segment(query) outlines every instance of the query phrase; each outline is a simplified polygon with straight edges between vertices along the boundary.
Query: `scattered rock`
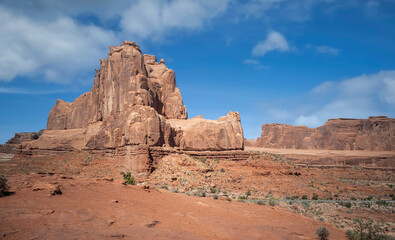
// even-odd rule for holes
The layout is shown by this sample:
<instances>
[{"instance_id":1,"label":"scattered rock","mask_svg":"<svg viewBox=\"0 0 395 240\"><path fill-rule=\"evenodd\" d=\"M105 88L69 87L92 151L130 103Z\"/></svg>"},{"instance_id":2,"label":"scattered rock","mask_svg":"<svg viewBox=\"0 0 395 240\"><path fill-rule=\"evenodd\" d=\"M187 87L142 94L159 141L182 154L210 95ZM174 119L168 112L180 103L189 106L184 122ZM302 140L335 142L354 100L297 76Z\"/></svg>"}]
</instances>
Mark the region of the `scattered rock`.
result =
<instances>
[{"instance_id":1,"label":"scattered rock","mask_svg":"<svg viewBox=\"0 0 395 240\"><path fill-rule=\"evenodd\" d=\"M51 195L55 195L62 194L62 190L61 192L60 187L58 184L44 183L40 183L38 184L37 184L32 187L32 191L47 191Z\"/></svg>"},{"instance_id":2,"label":"scattered rock","mask_svg":"<svg viewBox=\"0 0 395 240\"><path fill-rule=\"evenodd\" d=\"M159 224L161 222L159 221L156 220L152 221L152 223L146 224L146 227L151 228L152 228Z\"/></svg>"}]
</instances>

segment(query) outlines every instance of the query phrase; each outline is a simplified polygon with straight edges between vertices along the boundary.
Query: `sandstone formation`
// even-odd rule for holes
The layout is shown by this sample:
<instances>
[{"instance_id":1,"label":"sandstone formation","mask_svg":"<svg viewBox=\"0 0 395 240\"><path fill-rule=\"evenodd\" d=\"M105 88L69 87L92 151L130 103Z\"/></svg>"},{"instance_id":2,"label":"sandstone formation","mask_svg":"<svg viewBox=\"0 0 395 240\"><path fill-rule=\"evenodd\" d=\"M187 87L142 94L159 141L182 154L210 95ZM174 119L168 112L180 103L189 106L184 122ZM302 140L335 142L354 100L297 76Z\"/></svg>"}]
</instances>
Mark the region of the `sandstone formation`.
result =
<instances>
[{"instance_id":1,"label":"sandstone formation","mask_svg":"<svg viewBox=\"0 0 395 240\"><path fill-rule=\"evenodd\" d=\"M285 124L266 124L262 126L262 136L256 140L255 147L290 149L318 149L341 150L368 150L395 151L395 119L382 116L377 117L370 117L367 119L348 119L344 118L328 120L323 126L316 128L310 128L303 126L293 126Z\"/></svg>"},{"instance_id":2,"label":"sandstone formation","mask_svg":"<svg viewBox=\"0 0 395 240\"><path fill-rule=\"evenodd\" d=\"M12 153L15 149L19 145L24 142L27 142L35 140L39 138L42 134L44 130L42 130L38 132L27 132L15 133L15 136L2 145L0 145L0 153Z\"/></svg>"},{"instance_id":3,"label":"sandstone formation","mask_svg":"<svg viewBox=\"0 0 395 240\"><path fill-rule=\"evenodd\" d=\"M100 70L97 70L91 91L80 96L71 103L58 100L49 114L47 128L40 139L25 145L24 149L112 149L127 146L165 146L176 147L187 150L220 150L243 149L243 134L239 114L231 112L226 116L215 121L199 118L187 119L187 111L183 103L181 94L176 84L174 71L166 67L163 59L158 63L156 57L152 55L143 55L135 42L124 41L119 47L111 47L107 59L101 61Z\"/></svg>"}]
</instances>

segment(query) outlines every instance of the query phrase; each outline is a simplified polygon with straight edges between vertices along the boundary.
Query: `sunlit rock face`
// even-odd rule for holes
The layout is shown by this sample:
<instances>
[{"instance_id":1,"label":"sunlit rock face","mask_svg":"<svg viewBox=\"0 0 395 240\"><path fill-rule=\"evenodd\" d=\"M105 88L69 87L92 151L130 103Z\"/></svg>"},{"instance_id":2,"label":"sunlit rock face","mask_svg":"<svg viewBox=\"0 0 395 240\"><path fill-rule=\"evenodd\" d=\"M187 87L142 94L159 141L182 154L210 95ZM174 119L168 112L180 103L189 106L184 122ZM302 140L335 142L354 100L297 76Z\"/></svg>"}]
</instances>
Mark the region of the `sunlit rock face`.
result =
<instances>
[{"instance_id":1,"label":"sunlit rock face","mask_svg":"<svg viewBox=\"0 0 395 240\"><path fill-rule=\"evenodd\" d=\"M377 117L370 117L367 119L351 119L341 118L328 120L324 125L317 128L310 128L303 126L294 126L283 124L266 124L262 126L262 135L255 143L255 147L276 148L307 149L351 150L360 150L395 151L395 119L382 116Z\"/></svg>"},{"instance_id":2,"label":"sunlit rock face","mask_svg":"<svg viewBox=\"0 0 395 240\"><path fill-rule=\"evenodd\" d=\"M48 116L47 131L56 131L65 138L69 135L67 130L80 129L84 137L77 145L83 148L100 149L118 147L128 145L168 146L194 150L214 150L243 149L244 145L243 133L239 114L231 112L225 117L215 120L187 120L187 111L182 99L180 91L177 87L175 79L175 72L167 68L163 59L158 62L155 56L142 53L138 45L134 42L125 41L119 47L111 47L107 59L101 61L100 70L96 71L94 83L90 92L83 94L71 103L58 100ZM45 141L47 134L44 133L40 141ZM66 142L73 142L73 138ZM53 138L55 134L49 134Z\"/></svg>"}]
</instances>

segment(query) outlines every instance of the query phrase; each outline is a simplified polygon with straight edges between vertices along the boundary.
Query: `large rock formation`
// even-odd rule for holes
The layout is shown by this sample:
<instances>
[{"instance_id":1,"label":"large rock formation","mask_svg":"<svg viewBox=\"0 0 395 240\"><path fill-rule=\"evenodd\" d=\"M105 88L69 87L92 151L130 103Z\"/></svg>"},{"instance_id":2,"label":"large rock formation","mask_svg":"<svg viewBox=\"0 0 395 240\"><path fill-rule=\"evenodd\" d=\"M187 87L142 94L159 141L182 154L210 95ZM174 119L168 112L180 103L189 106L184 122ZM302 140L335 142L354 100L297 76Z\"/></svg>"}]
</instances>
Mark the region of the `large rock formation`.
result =
<instances>
[{"instance_id":1,"label":"large rock formation","mask_svg":"<svg viewBox=\"0 0 395 240\"><path fill-rule=\"evenodd\" d=\"M174 71L166 67L163 59L158 63L155 56L142 54L140 48L133 42L125 41L118 47L111 47L107 59L101 61L100 70L96 71L95 79L91 91L80 96L71 103L58 100L49 114L47 128L40 139L28 144L27 148L68 149L103 149L114 148L131 145L162 146L178 147L187 150L220 150L243 149L243 135L239 114L230 112L227 116L216 120L193 119L187 120L187 112L182 100L181 94L176 84Z\"/></svg>"},{"instance_id":2,"label":"large rock formation","mask_svg":"<svg viewBox=\"0 0 395 240\"><path fill-rule=\"evenodd\" d=\"M12 153L21 143L36 140L41 136L44 130L40 130L39 132L27 132L15 133L15 136L7 141L5 144L1 145L0 146L0 153Z\"/></svg>"},{"instance_id":3,"label":"large rock formation","mask_svg":"<svg viewBox=\"0 0 395 240\"><path fill-rule=\"evenodd\" d=\"M329 119L323 126L316 128L310 128L303 126L293 126L285 124L266 124L262 126L262 136L256 140L255 146L267 148L314 149L347 150L370 150L395 151L395 119L380 116L378 117L370 117L367 119L347 119L343 118L337 119Z\"/></svg>"}]
</instances>

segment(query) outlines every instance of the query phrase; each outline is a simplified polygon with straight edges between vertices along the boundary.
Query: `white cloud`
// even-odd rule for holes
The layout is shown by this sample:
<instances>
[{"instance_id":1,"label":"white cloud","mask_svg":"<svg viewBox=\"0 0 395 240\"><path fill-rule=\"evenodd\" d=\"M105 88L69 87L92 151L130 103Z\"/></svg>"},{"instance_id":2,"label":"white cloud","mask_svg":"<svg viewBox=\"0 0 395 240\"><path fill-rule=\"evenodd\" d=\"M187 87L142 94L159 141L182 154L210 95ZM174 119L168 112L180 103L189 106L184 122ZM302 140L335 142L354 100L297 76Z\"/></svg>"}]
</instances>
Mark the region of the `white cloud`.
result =
<instances>
[{"instance_id":1,"label":"white cloud","mask_svg":"<svg viewBox=\"0 0 395 240\"><path fill-rule=\"evenodd\" d=\"M274 121L281 122L289 122L298 125L305 125L309 127L316 127L321 125L329 119L334 118L346 117L351 118L365 118L376 115L386 115L395 118L395 70L390 71L381 71L377 73L350 78L337 82L332 81L323 83L315 87L305 94L295 99L289 99L276 103L271 103L265 111Z\"/></svg>"},{"instance_id":2,"label":"white cloud","mask_svg":"<svg viewBox=\"0 0 395 240\"><path fill-rule=\"evenodd\" d=\"M121 28L127 33L135 35L142 39L150 38L155 40L161 39L164 35L168 35L170 30L175 30L179 29L190 30L200 29L212 19L224 13L228 6L229 0L221 0L217 1L205 0L198 1L190 0L175 0L171 1L151 0L153 1L140 0L122 13Z\"/></svg>"},{"instance_id":3,"label":"white cloud","mask_svg":"<svg viewBox=\"0 0 395 240\"><path fill-rule=\"evenodd\" d=\"M21 94L36 95L51 94L55 94L60 93L67 92L67 90L53 90L37 91L33 91L24 89L16 88L6 88L0 87L0 93L7 94Z\"/></svg>"},{"instance_id":4,"label":"white cloud","mask_svg":"<svg viewBox=\"0 0 395 240\"><path fill-rule=\"evenodd\" d=\"M299 126L317 126L321 125L321 122L315 115L307 116L308 117L301 115L294 121L294 125Z\"/></svg>"},{"instance_id":5,"label":"white cloud","mask_svg":"<svg viewBox=\"0 0 395 240\"><path fill-rule=\"evenodd\" d=\"M333 55L338 55L339 51L338 49L323 45L324 46L316 46L315 48L318 53Z\"/></svg>"},{"instance_id":6,"label":"white cloud","mask_svg":"<svg viewBox=\"0 0 395 240\"><path fill-rule=\"evenodd\" d=\"M253 59L245 59L243 62L243 64L259 65L260 65L262 64L258 61Z\"/></svg>"},{"instance_id":7,"label":"white cloud","mask_svg":"<svg viewBox=\"0 0 395 240\"><path fill-rule=\"evenodd\" d=\"M79 1L75 0L65 1L43 0L29 1L21 1L5 0L0 3L0 82L10 82L18 76L39 79L45 81L65 84L87 82L93 79L82 79L99 66L99 58L105 58L109 46L119 44L124 40L138 40L141 45L141 40L160 40L170 35L176 30L190 30L203 29L214 18L224 13L230 0L213 1L209 0L196 1L190 0L136 0L132 1L120 0L115 4L109 1L101 0L95 0ZM104 26L115 19L119 20L119 29L115 30L108 29ZM96 25L85 22L80 22L78 16L85 15L97 22Z\"/></svg>"},{"instance_id":8,"label":"white cloud","mask_svg":"<svg viewBox=\"0 0 395 240\"><path fill-rule=\"evenodd\" d=\"M5 9L0 7L0 51L0 80L5 81L10 81L19 76L44 76L45 80L50 81L63 83L68 82L78 73L87 69L93 70L94 66L98 66L98 59L104 56L105 51L111 43L115 43L115 37L113 33L92 25L88 26L79 25L69 18L65 17L60 17L53 21L49 22L42 21L9 12Z\"/></svg>"},{"instance_id":9,"label":"white cloud","mask_svg":"<svg viewBox=\"0 0 395 240\"><path fill-rule=\"evenodd\" d=\"M265 40L259 43L253 48L252 53L253 55L258 56L263 56L267 53L271 51L277 51L282 52L289 51L290 47L285 37L278 32L274 31L271 31Z\"/></svg>"}]
</instances>

